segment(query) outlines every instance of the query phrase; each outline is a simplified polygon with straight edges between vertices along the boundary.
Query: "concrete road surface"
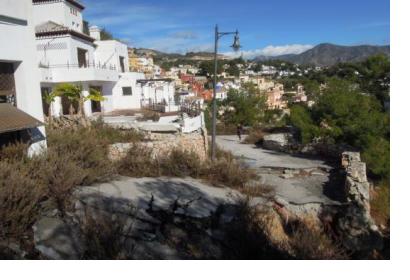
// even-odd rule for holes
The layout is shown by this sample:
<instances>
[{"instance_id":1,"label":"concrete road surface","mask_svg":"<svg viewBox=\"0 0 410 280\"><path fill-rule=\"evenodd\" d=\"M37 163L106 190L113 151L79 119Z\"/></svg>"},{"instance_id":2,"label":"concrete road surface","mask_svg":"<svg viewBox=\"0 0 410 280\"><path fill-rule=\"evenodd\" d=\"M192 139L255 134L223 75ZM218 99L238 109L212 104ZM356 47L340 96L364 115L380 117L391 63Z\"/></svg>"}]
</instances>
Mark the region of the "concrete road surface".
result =
<instances>
[{"instance_id":1,"label":"concrete road surface","mask_svg":"<svg viewBox=\"0 0 410 280\"><path fill-rule=\"evenodd\" d=\"M239 141L237 136L217 136L217 145L223 149L231 152L248 166L256 170L260 178L260 182L271 186L274 190L277 198L287 203L298 205L313 203L324 204L339 204L331 193L328 189L339 188L339 182L334 182L331 171L332 167L327 164L322 160L299 157L294 155L262 149L253 145L243 144ZM299 170L297 169L314 170L310 176L283 178L283 169Z\"/></svg>"}]
</instances>

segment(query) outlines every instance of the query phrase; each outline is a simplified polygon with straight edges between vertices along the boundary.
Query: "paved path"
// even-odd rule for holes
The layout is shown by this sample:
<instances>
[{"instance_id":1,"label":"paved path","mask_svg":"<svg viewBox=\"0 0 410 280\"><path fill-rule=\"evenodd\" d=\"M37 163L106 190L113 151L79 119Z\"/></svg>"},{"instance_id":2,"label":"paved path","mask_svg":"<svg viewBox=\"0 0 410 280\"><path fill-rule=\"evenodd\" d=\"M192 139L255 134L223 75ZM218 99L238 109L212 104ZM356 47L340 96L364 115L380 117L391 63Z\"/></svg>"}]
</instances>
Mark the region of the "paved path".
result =
<instances>
[{"instance_id":1,"label":"paved path","mask_svg":"<svg viewBox=\"0 0 410 280\"><path fill-rule=\"evenodd\" d=\"M261 149L253 145L241 144L236 136L217 136L217 142L218 146L225 150L231 151L236 156L242 159L247 166L254 168L261 177L260 182L270 185L274 188L277 198L287 203L301 205L310 203L331 204L340 204L326 195L325 190L331 181L329 171L333 168L321 160L300 157L284 153ZM295 169L318 170L311 176L288 178L289 179L282 178L283 169Z\"/></svg>"}]
</instances>

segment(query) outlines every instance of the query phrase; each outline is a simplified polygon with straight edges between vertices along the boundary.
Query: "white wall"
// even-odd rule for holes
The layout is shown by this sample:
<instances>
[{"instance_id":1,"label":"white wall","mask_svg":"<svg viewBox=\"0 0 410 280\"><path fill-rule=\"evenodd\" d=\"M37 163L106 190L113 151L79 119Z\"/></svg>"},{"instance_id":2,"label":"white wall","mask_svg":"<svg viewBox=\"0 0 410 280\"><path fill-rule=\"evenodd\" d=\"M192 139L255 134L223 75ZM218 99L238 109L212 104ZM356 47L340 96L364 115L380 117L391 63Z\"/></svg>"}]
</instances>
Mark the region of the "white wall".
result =
<instances>
[{"instance_id":1,"label":"white wall","mask_svg":"<svg viewBox=\"0 0 410 280\"><path fill-rule=\"evenodd\" d=\"M113 40L106 41L96 41L97 48L95 52L95 60L101 62L101 64L105 64L108 66L112 65L116 67L117 71L121 71L120 62L120 56L125 58L124 59L125 72L129 72L129 64L128 49L126 45L120 42Z\"/></svg>"},{"instance_id":2,"label":"white wall","mask_svg":"<svg viewBox=\"0 0 410 280\"><path fill-rule=\"evenodd\" d=\"M2 0L0 4L0 15L16 17L20 20L28 22L22 24L11 22L4 22L0 21L0 61L12 62L15 66L15 75L16 91L17 107L40 121L44 121L40 85L40 72L37 66L37 61L35 39L34 29L32 17L32 0ZM39 127L40 131L34 129L33 132L36 135L38 142L32 146L31 150L37 151L40 146L46 143L40 140L45 137L45 131L44 127Z\"/></svg>"},{"instance_id":3,"label":"white wall","mask_svg":"<svg viewBox=\"0 0 410 280\"><path fill-rule=\"evenodd\" d=\"M130 73L122 73L118 82L115 86L113 90L113 109L116 110L130 109L132 110L141 108L141 102L142 88L136 81L140 79L144 79L144 74L138 73L128 72ZM132 95L126 96L123 95L122 87L131 87L132 91Z\"/></svg>"},{"instance_id":4,"label":"white wall","mask_svg":"<svg viewBox=\"0 0 410 280\"><path fill-rule=\"evenodd\" d=\"M52 21L56 23L70 28L79 32L83 32L83 17L80 9L64 1L59 2L53 2L37 3L33 4L34 10L33 8L34 24L35 26L43 23L48 21ZM77 15L71 13L71 9L74 9L76 11Z\"/></svg>"},{"instance_id":5,"label":"white wall","mask_svg":"<svg viewBox=\"0 0 410 280\"><path fill-rule=\"evenodd\" d=\"M175 83L173 82L161 81L151 81L149 82L145 82L141 84L142 86L142 90L143 98L147 103L149 99L153 103L160 103L165 101L167 103L174 103L175 93Z\"/></svg>"},{"instance_id":6,"label":"white wall","mask_svg":"<svg viewBox=\"0 0 410 280\"><path fill-rule=\"evenodd\" d=\"M78 54L77 49L79 48L87 50L88 54L88 59L90 63L94 63L94 53L95 49L92 43L70 35L66 35L62 37L46 38L36 38L37 48L36 46L37 52L38 61L46 65L65 65L69 62L71 64L78 64Z\"/></svg>"}]
</instances>

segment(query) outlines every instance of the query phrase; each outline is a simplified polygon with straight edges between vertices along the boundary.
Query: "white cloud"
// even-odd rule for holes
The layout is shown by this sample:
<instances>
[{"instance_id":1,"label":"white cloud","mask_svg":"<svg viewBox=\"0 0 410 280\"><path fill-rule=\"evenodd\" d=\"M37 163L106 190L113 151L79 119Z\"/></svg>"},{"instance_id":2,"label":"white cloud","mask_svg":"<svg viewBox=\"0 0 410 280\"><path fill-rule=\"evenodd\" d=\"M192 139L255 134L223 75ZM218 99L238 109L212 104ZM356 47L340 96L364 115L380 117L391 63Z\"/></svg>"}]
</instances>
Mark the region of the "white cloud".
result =
<instances>
[{"instance_id":1,"label":"white cloud","mask_svg":"<svg viewBox=\"0 0 410 280\"><path fill-rule=\"evenodd\" d=\"M308 50L314 47L313 45L312 45L291 44L293 45L288 45L276 46L270 45L262 49L258 49L245 51L233 52L228 52L224 53L225 55L233 57L238 57L242 55L246 59L250 59L254 58L258 56L275 56L289 54L299 54Z\"/></svg>"}]
</instances>

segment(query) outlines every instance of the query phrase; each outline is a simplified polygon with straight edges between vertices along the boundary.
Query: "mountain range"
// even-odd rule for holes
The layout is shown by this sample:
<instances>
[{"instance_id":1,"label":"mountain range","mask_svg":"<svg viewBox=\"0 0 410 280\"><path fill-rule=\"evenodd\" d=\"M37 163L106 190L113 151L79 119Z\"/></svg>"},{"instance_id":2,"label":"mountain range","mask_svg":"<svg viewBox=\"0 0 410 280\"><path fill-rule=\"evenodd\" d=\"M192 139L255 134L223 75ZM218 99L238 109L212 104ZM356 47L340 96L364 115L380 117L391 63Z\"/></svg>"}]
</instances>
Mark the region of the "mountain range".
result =
<instances>
[{"instance_id":1,"label":"mountain range","mask_svg":"<svg viewBox=\"0 0 410 280\"><path fill-rule=\"evenodd\" d=\"M364 60L371 55L382 54L390 56L390 46L361 45L355 46L344 46L326 43L322 43L300 54L291 54L276 56L258 56L252 60L256 62L261 62L269 60L280 60L303 65L326 66L330 66L342 62L356 62ZM155 57L157 60L174 61L178 59L183 59L195 61L212 60L215 55L211 52L189 52L185 54L173 53L167 53L151 49L139 48L134 50L137 55L147 55ZM222 54L218 55L219 59L230 59Z\"/></svg>"},{"instance_id":2,"label":"mountain range","mask_svg":"<svg viewBox=\"0 0 410 280\"><path fill-rule=\"evenodd\" d=\"M281 60L298 64L303 65L330 66L342 62L356 62L364 60L370 56L378 54L390 55L390 46L358 45L360 46L344 46L326 43L320 44L300 54L292 54L277 56L260 56L255 58L254 61Z\"/></svg>"}]
</instances>

